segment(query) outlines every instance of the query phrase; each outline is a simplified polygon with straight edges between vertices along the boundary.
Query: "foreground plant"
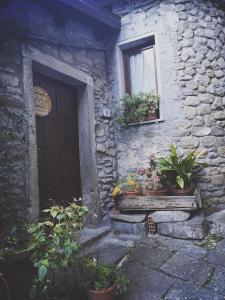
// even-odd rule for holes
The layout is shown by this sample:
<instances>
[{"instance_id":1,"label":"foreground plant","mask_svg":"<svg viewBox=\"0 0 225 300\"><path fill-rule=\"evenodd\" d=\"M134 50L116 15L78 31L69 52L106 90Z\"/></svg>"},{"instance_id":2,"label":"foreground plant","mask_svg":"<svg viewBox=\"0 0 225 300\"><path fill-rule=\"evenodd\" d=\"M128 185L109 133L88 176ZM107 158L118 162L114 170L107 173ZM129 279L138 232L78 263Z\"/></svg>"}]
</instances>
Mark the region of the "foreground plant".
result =
<instances>
[{"instance_id":1,"label":"foreground plant","mask_svg":"<svg viewBox=\"0 0 225 300\"><path fill-rule=\"evenodd\" d=\"M31 252L31 259L36 270L36 273L31 291L31 298L37 297L37 299L50 299L57 285L57 275L72 266L76 260L79 248L79 242L78 242L80 231L83 227L86 214L87 216L88 208L73 203L66 207L58 206L57 205L43 211L45 217L43 221L36 224L30 225L29 230L30 238L27 249Z\"/></svg>"},{"instance_id":2,"label":"foreground plant","mask_svg":"<svg viewBox=\"0 0 225 300\"><path fill-rule=\"evenodd\" d=\"M128 281L127 277L123 274L121 268L113 264L98 264L97 260L93 258L86 257L79 261L79 267L78 267L80 274L81 283L87 291L89 299L96 299L103 295L109 297L103 299L115 299L116 294L120 295L125 292L129 281Z\"/></svg>"}]
</instances>

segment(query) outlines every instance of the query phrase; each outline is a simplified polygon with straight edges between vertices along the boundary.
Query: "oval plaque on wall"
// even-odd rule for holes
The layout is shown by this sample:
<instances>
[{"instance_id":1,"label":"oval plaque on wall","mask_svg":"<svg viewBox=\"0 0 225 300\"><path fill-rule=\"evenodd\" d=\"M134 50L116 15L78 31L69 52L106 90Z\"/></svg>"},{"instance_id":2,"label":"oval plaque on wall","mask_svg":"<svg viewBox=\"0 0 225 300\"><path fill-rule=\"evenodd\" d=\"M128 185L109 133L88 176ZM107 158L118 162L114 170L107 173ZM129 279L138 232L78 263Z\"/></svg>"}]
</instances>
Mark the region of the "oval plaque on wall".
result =
<instances>
[{"instance_id":1,"label":"oval plaque on wall","mask_svg":"<svg viewBox=\"0 0 225 300\"><path fill-rule=\"evenodd\" d=\"M34 90L35 108L35 112L36 116L41 117L47 116L50 113L52 105L51 103L51 99L48 93L45 89L40 86L34 86Z\"/></svg>"}]
</instances>

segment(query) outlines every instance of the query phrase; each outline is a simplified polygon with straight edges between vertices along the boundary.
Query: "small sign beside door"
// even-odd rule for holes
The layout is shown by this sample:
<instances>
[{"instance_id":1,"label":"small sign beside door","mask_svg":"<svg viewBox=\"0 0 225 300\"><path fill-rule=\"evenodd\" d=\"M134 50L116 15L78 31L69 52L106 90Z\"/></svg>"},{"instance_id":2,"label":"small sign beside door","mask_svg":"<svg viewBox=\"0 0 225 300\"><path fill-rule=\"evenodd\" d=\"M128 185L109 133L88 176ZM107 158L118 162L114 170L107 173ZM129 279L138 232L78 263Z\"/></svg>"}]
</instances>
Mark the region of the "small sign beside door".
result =
<instances>
[{"instance_id":1,"label":"small sign beside door","mask_svg":"<svg viewBox=\"0 0 225 300\"><path fill-rule=\"evenodd\" d=\"M41 117L47 116L50 112L52 107L51 99L48 93L45 89L40 86L34 86L34 90L35 108L35 112L36 116Z\"/></svg>"}]
</instances>

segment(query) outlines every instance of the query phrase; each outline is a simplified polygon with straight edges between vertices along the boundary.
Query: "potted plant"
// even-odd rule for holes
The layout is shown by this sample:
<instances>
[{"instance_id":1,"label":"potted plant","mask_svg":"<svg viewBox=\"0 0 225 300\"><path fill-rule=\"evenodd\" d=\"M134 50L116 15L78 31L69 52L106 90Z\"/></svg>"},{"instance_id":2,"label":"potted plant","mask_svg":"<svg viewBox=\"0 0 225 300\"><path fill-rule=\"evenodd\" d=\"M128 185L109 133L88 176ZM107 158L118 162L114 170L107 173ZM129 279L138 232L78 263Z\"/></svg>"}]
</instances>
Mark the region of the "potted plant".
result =
<instances>
[{"instance_id":1,"label":"potted plant","mask_svg":"<svg viewBox=\"0 0 225 300\"><path fill-rule=\"evenodd\" d=\"M145 189L150 196L163 196L167 195L168 189L166 188L165 187L163 183L163 174L160 174L156 172L157 173L152 174L151 178L148 178L145 183Z\"/></svg>"},{"instance_id":2,"label":"potted plant","mask_svg":"<svg viewBox=\"0 0 225 300\"><path fill-rule=\"evenodd\" d=\"M140 168L138 172L141 175L146 177L145 182L144 188L146 193L152 196L164 196L167 194L168 190L166 186L166 181L165 174L162 173L159 169L157 165L156 158L154 154L149 155L149 167L147 168Z\"/></svg>"},{"instance_id":3,"label":"potted plant","mask_svg":"<svg viewBox=\"0 0 225 300\"><path fill-rule=\"evenodd\" d=\"M159 96L153 93L148 93L150 94L147 94L149 100L148 111L144 118L145 121L155 120L155 119L159 118Z\"/></svg>"},{"instance_id":4,"label":"potted plant","mask_svg":"<svg viewBox=\"0 0 225 300\"><path fill-rule=\"evenodd\" d=\"M124 193L125 197L129 197L140 196L141 192L142 185L139 183L135 174L130 174L124 184Z\"/></svg>"},{"instance_id":5,"label":"potted plant","mask_svg":"<svg viewBox=\"0 0 225 300\"><path fill-rule=\"evenodd\" d=\"M166 174L170 179L171 184L173 187L173 194L177 196L188 195L193 195L193 174L200 170L205 164L200 163L196 161L202 156L202 153L198 153L197 151L192 151L183 157L179 157L177 153L176 147L172 144L170 147L170 154L168 158L163 157L158 159L157 163L159 167L161 172Z\"/></svg>"},{"instance_id":6,"label":"potted plant","mask_svg":"<svg viewBox=\"0 0 225 300\"><path fill-rule=\"evenodd\" d=\"M130 95L126 94L121 100L121 106L116 109L115 116L116 122L121 125L126 126L133 123L138 123L150 120L157 119L159 116L159 96L152 92L148 93L140 93L136 95Z\"/></svg>"},{"instance_id":7,"label":"potted plant","mask_svg":"<svg viewBox=\"0 0 225 300\"><path fill-rule=\"evenodd\" d=\"M129 174L127 179L122 179L118 180L113 190L112 195L114 198L114 199L119 197L121 195L125 195L123 196L128 197L139 196L141 193L142 186L137 179L136 175L134 174Z\"/></svg>"},{"instance_id":8,"label":"potted plant","mask_svg":"<svg viewBox=\"0 0 225 300\"><path fill-rule=\"evenodd\" d=\"M81 285L84 287L87 292L88 298L90 300L115 300L117 294L121 294L125 292L128 282L128 280L119 267L115 265L111 264L98 264L95 258L86 257L80 260L78 267L79 273L79 277L81 281Z\"/></svg>"}]
</instances>

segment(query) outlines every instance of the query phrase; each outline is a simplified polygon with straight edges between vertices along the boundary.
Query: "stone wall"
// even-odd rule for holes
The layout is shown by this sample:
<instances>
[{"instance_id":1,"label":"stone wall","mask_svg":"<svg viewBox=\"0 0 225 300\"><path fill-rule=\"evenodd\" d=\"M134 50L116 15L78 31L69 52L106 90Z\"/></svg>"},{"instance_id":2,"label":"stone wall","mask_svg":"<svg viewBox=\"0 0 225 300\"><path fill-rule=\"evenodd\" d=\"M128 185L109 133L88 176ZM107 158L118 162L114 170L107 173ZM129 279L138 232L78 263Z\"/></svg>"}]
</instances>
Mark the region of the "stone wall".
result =
<instances>
[{"instance_id":1,"label":"stone wall","mask_svg":"<svg viewBox=\"0 0 225 300\"><path fill-rule=\"evenodd\" d=\"M0 181L0 220L10 216L14 217L15 213L25 211L29 205L27 153L27 125L24 118L25 110L24 95L22 77L22 66L23 46L29 45L66 63L75 68L84 72L93 78L94 86L96 129L96 150L98 177L98 187L100 211L102 219L106 215L109 192L116 175L114 171L115 162L114 131L111 118L103 118L102 108L110 108L110 96L108 89L106 67L106 35L101 34L101 42L97 38L98 29L95 23L85 19L79 15L74 15L68 10L63 11L64 8L51 8L25 1L11 1L10 5L0 5L0 124L1 128L0 159L0 177L5 179ZM19 115L14 116L14 112Z\"/></svg>"},{"instance_id":2,"label":"stone wall","mask_svg":"<svg viewBox=\"0 0 225 300\"><path fill-rule=\"evenodd\" d=\"M157 36L156 44L157 50L157 61L159 72L161 104L161 117L164 121L117 129L117 159L119 176L123 176L130 172L134 172L140 167L146 165L147 159L149 153L163 154L168 153L170 143L176 143L181 154L192 149L205 150L205 156L203 161L208 163L208 167L203 170L199 179L199 184L205 207L214 203L225 202L225 142L224 138L225 118L224 110L225 100L225 41L224 12L221 8L216 6L215 1L178 0L174 1L150 1L144 0L134 1L119 1L114 7L114 12L122 17L122 27L118 43L148 34ZM111 53L112 60L110 71L112 75L110 78L115 104L121 96L118 92L118 80L116 64L116 54Z\"/></svg>"}]
</instances>

